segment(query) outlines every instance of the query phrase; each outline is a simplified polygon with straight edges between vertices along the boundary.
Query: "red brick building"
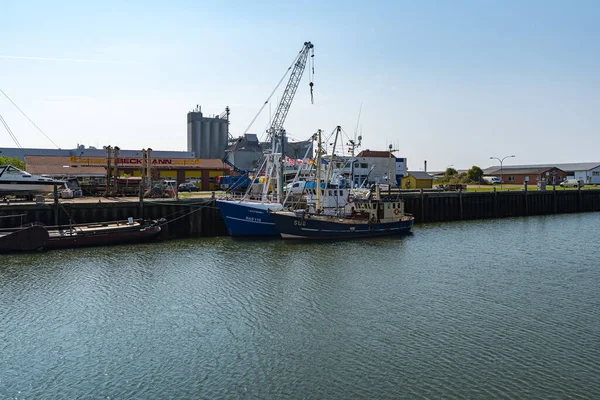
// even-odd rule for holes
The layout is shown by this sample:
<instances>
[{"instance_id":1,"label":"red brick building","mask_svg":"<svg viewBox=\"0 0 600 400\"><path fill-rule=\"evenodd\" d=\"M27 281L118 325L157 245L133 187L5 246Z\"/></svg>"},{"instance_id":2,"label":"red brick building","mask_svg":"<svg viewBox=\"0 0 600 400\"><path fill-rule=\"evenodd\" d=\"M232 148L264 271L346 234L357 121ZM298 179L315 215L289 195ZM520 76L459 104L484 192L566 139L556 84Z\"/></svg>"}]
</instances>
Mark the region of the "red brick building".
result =
<instances>
[{"instance_id":1,"label":"red brick building","mask_svg":"<svg viewBox=\"0 0 600 400\"><path fill-rule=\"evenodd\" d=\"M524 184L525 180L530 185L537 185L538 182L545 181L550 185L557 185L568 177L566 172L556 167L506 167L501 170L499 167L497 169L490 171L489 168L486 172L486 176L495 176L502 179L503 183L512 184Z\"/></svg>"}]
</instances>

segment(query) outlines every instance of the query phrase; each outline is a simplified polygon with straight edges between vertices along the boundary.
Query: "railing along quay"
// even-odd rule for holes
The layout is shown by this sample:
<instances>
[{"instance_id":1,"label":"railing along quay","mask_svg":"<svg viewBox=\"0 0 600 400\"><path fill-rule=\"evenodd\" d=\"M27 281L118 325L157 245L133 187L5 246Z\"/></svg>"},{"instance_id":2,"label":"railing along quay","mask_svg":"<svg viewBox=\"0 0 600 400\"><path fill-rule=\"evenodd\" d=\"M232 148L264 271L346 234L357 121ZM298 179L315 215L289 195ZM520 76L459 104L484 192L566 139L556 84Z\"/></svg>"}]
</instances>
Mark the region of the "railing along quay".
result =
<instances>
[{"instance_id":1,"label":"railing along quay","mask_svg":"<svg viewBox=\"0 0 600 400\"><path fill-rule=\"evenodd\" d=\"M205 198L145 200L140 208L140 201L132 199L117 199L113 201L91 198L84 201L62 200L58 208L52 202L40 204L30 203L0 203L0 228L9 228L36 222L46 225L56 225L55 221L62 225L115 221L129 218L166 219L168 223L163 225L162 238L172 238L194 236L226 236L227 232L221 215L213 198ZM435 192L431 191L409 192L402 192L401 196L405 202L405 211L414 215L416 222L421 223L552 214L600 211L600 190L594 189L580 190L514 191L479 192Z\"/></svg>"}]
</instances>

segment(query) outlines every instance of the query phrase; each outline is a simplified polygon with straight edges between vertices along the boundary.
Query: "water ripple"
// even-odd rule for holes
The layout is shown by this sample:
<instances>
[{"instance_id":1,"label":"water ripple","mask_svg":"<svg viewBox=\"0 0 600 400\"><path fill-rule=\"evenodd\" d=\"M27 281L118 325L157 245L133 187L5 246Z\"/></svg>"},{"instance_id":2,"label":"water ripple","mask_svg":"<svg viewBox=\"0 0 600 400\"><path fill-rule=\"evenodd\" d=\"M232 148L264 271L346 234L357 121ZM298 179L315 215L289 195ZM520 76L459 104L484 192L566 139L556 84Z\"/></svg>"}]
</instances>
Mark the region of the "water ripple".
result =
<instances>
[{"instance_id":1,"label":"water ripple","mask_svg":"<svg viewBox=\"0 0 600 400\"><path fill-rule=\"evenodd\" d=\"M417 226L411 236L369 240L313 243L289 243L278 240L251 241L226 238L192 239L148 245L61 251L37 254L0 256L0 398L302 398L452 399L475 398L505 399L600 398L600 324L599 263L580 233L589 239L600 235L600 214L584 214Z\"/></svg>"}]
</instances>

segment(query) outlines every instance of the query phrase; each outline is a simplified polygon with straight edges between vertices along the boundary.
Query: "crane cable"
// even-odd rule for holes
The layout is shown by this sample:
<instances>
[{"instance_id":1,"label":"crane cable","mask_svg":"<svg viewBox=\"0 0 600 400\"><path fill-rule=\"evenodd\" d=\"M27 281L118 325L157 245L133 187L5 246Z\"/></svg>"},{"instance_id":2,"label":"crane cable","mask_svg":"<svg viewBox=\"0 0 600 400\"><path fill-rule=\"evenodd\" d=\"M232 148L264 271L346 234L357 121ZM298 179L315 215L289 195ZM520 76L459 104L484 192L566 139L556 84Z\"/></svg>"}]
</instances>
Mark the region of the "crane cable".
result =
<instances>
[{"instance_id":1,"label":"crane cable","mask_svg":"<svg viewBox=\"0 0 600 400\"><path fill-rule=\"evenodd\" d=\"M274 94L280 86L289 72L292 68L297 62L303 51L302 49L299 54L295 57L293 62L288 68L276 86L261 107L258 112L244 131L244 135L247 133L264 109L266 105L270 102L270 100Z\"/></svg>"},{"instance_id":2,"label":"crane cable","mask_svg":"<svg viewBox=\"0 0 600 400\"><path fill-rule=\"evenodd\" d=\"M314 48L311 48L311 56L309 68L309 83L311 99L311 104L314 104L314 96L313 92L314 82Z\"/></svg>"},{"instance_id":3,"label":"crane cable","mask_svg":"<svg viewBox=\"0 0 600 400\"><path fill-rule=\"evenodd\" d=\"M22 149L22 147L18 140L10 128L7 123L4 119L0 113L0 122L2 123L9 134L13 141L19 149Z\"/></svg>"},{"instance_id":4,"label":"crane cable","mask_svg":"<svg viewBox=\"0 0 600 400\"><path fill-rule=\"evenodd\" d=\"M37 126L33 120L26 115L24 111L22 111L8 95L1 89L0 90L0 91L15 107L36 129L40 132L58 149L60 149L60 148L42 129Z\"/></svg>"},{"instance_id":5,"label":"crane cable","mask_svg":"<svg viewBox=\"0 0 600 400\"><path fill-rule=\"evenodd\" d=\"M26 156L22 146L16 136L12 131L12 130L0 113L0 121L5 128L16 145L22 153L23 155L23 161L26 162L25 157ZM30 159L29 164L36 169L38 168L36 166Z\"/></svg>"}]
</instances>

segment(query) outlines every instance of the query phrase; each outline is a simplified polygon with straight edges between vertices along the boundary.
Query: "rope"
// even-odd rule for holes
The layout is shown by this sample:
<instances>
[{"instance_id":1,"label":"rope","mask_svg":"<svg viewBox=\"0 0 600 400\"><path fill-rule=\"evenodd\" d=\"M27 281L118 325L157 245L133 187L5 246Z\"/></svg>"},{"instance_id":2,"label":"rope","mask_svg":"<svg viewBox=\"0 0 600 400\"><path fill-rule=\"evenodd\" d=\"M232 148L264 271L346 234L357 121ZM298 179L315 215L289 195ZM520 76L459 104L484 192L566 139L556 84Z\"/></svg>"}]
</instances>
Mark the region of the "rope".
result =
<instances>
[{"instance_id":1,"label":"rope","mask_svg":"<svg viewBox=\"0 0 600 400\"><path fill-rule=\"evenodd\" d=\"M192 214L204 208L216 208L218 207L210 206L207 205L203 207L199 207L189 212L171 220L170 220L158 225L159 226L163 226Z\"/></svg>"}]
</instances>

